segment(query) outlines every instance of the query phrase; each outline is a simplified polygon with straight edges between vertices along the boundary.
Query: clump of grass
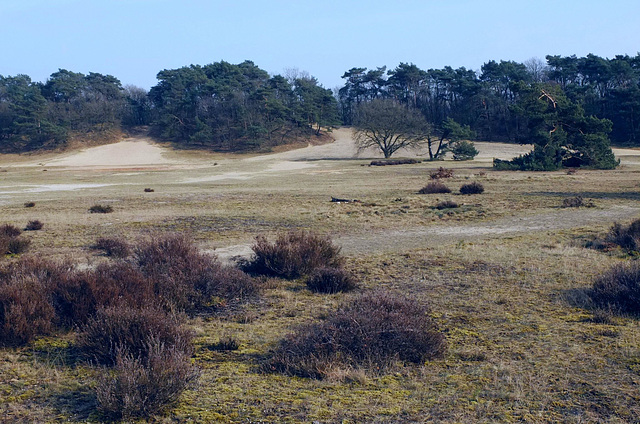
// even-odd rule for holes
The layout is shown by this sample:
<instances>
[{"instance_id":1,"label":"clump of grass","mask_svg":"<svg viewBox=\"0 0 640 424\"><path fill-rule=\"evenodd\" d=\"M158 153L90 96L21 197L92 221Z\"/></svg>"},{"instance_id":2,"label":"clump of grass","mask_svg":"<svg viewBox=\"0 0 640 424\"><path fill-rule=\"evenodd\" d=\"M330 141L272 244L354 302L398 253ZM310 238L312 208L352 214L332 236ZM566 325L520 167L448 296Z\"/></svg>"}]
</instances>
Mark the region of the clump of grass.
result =
<instances>
[{"instance_id":1,"label":"clump of grass","mask_svg":"<svg viewBox=\"0 0 640 424\"><path fill-rule=\"evenodd\" d=\"M465 184L460 187L460 193L464 195L479 194L483 193L484 192L484 188L482 184L477 182L471 182L473 183Z\"/></svg>"},{"instance_id":2,"label":"clump of grass","mask_svg":"<svg viewBox=\"0 0 640 424\"><path fill-rule=\"evenodd\" d=\"M597 278L589 292L589 296L595 305L606 310L617 311L636 315L640 313L640 263L634 261L629 263L617 265L612 268Z\"/></svg>"},{"instance_id":3,"label":"clump of grass","mask_svg":"<svg viewBox=\"0 0 640 424\"><path fill-rule=\"evenodd\" d=\"M314 292L331 294L350 291L356 288L357 286L352 276L347 271L342 268L323 267L315 270L311 273L307 279L306 284L309 289Z\"/></svg>"},{"instance_id":4,"label":"clump of grass","mask_svg":"<svg viewBox=\"0 0 640 424\"><path fill-rule=\"evenodd\" d=\"M431 172L430 174L430 178L433 179L439 179L450 178L454 176L454 172L453 169L446 169L448 168L439 167L438 169Z\"/></svg>"},{"instance_id":5,"label":"clump of grass","mask_svg":"<svg viewBox=\"0 0 640 424\"><path fill-rule=\"evenodd\" d=\"M129 243L124 239L120 237L108 238L103 237L98 239L93 247L95 249L104 251L105 255L111 257L121 258L125 258L131 255L132 249Z\"/></svg>"},{"instance_id":6,"label":"clump of grass","mask_svg":"<svg viewBox=\"0 0 640 424\"><path fill-rule=\"evenodd\" d=\"M216 351L233 351L238 350L240 345L238 341L234 338L230 336L226 336L222 338L217 342L207 345L205 349Z\"/></svg>"},{"instance_id":7,"label":"clump of grass","mask_svg":"<svg viewBox=\"0 0 640 424\"><path fill-rule=\"evenodd\" d=\"M25 231L37 231L42 229L44 225L41 221L37 220L30 220L27 224L25 228Z\"/></svg>"},{"instance_id":8,"label":"clump of grass","mask_svg":"<svg viewBox=\"0 0 640 424\"><path fill-rule=\"evenodd\" d=\"M587 208L596 207L592 200L584 200L582 196L574 196L576 197L567 198L563 199L562 206L564 208L570 208L589 207Z\"/></svg>"},{"instance_id":9,"label":"clump of grass","mask_svg":"<svg viewBox=\"0 0 640 424\"><path fill-rule=\"evenodd\" d=\"M415 301L390 292L378 291L373 293L362 294L343 306L322 323L309 325L302 327L282 341L265 366L266 370L313 378L324 378L335 368L363 367L370 370L383 370L397 361L412 363L422 363L426 360L441 357L446 349L446 343L444 338L428 315L428 309Z\"/></svg>"},{"instance_id":10,"label":"clump of grass","mask_svg":"<svg viewBox=\"0 0 640 424\"><path fill-rule=\"evenodd\" d=\"M102 213L104 214L113 212L113 207L109 205L105 205L97 204L90 207L89 210L90 213Z\"/></svg>"},{"instance_id":11,"label":"clump of grass","mask_svg":"<svg viewBox=\"0 0 640 424\"><path fill-rule=\"evenodd\" d=\"M137 358L144 360L148 359L154 342L169 347L173 347L191 355L193 334L184 324L181 317L152 307L140 308L120 305L110 307L99 309L94 317L90 319L78 334L77 345L84 356L97 364L112 365L116 363L118 355L133 355Z\"/></svg>"},{"instance_id":12,"label":"clump of grass","mask_svg":"<svg viewBox=\"0 0 640 424\"><path fill-rule=\"evenodd\" d=\"M441 201L436 204L435 208L439 210L457 208L459 207L458 203L455 202L450 200L444 200L446 201Z\"/></svg>"},{"instance_id":13,"label":"clump of grass","mask_svg":"<svg viewBox=\"0 0 640 424\"><path fill-rule=\"evenodd\" d=\"M429 183L418 191L419 194L424 194L445 193L451 193L451 190L443 183L439 181L434 181Z\"/></svg>"},{"instance_id":14,"label":"clump of grass","mask_svg":"<svg viewBox=\"0 0 640 424\"><path fill-rule=\"evenodd\" d=\"M36 206L35 202L25 202L24 205L25 208L31 208Z\"/></svg>"},{"instance_id":15,"label":"clump of grass","mask_svg":"<svg viewBox=\"0 0 640 424\"><path fill-rule=\"evenodd\" d=\"M189 354L174 345L166 345L156 339L151 339L146 349L149 353L144 357L139 357L131 353L119 352L115 360L115 366L113 371L104 373L98 381L96 389L96 398L99 411L108 418L113 420L147 418L155 414L160 414L177 402L182 392L196 381L200 373L191 363Z\"/></svg>"},{"instance_id":16,"label":"clump of grass","mask_svg":"<svg viewBox=\"0 0 640 424\"><path fill-rule=\"evenodd\" d=\"M264 236L258 236L252 249L254 253L253 258L243 267L248 271L257 274L277 276L290 279L310 274L313 270L323 267L342 267L343 259L340 253L340 248L334 245L330 239L319 235L302 231L296 232L280 233L272 244Z\"/></svg>"}]
</instances>

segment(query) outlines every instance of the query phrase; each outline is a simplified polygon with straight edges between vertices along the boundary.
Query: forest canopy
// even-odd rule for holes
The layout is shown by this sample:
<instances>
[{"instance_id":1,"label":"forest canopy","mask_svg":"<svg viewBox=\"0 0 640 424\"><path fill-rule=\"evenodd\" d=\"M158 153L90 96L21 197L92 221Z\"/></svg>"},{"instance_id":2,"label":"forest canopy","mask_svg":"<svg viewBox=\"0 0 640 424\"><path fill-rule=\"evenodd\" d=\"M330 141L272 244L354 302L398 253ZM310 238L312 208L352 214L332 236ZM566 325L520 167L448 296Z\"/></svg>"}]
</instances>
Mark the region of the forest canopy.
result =
<instances>
[{"instance_id":1,"label":"forest canopy","mask_svg":"<svg viewBox=\"0 0 640 424\"><path fill-rule=\"evenodd\" d=\"M530 91L544 88L562 100L565 114L581 124L581 131L595 131L586 137L567 134L573 146L595 143L606 150L609 142L635 146L640 145L640 56L619 55L609 59L590 54L585 57L567 56L547 56L545 61L534 59L523 62L488 60L478 72L464 68L421 69L412 63L401 63L394 69L354 67L343 73L344 86L332 92L304 71L285 75L271 75L250 61L234 64L223 61L202 66L196 65L160 71L157 76L158 83L149 91L133 86L123 86L116 77L92 72L87 75L62 69L52 74L46 82L34 82L28 75L0 76L0 151L26 151L64 147L71 141L108 140L130 126L149 125L156 136L181 146L224 151L262 150L320 133L320 128L353 124L355 112L361 104L378 99L391 99L421 114L431 126L433 139L442 139L451 123L470 129L476 140L534 143L540 129L534 128L539 115ZM579 155L584 165L599 166L592 158L602 153L589 152L591 156ZM554 142L566 138L560 130Z\"/></svg>"}]
</instances>

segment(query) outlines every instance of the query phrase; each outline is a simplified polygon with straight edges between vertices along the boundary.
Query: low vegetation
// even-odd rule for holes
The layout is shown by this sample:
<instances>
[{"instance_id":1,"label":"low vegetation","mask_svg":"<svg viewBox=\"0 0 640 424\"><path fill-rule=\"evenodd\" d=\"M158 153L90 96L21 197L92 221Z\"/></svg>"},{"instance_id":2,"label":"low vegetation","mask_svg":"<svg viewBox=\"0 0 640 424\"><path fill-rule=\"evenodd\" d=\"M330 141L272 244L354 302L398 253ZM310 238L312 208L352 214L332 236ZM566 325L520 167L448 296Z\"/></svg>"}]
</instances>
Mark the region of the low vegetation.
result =
<instances>
[{"instance_id":1,"label":"low vegetation","mask_svg":"<svg viewBox=\"0 0 640 424\"><path fill-rule=\"evenodd\" d=\"M615 223L604 237L597 237L593 240L587 243L587 247L602 250L609 250L616 247L622 248L629 253L633 254L640 251L640 219L632 221L629 225L623 225L619 223Z\"/></svg>"},{"instance_id":2,"label":"low vegetation","mask_svg":"<svg viewBox=\"0 0 640 424\"><path fill-rule=\"evenodd\" d=\"M97 204L90 207L89 210L90 213L102 213L104 214L113 212L113 207L110 205L105 205Z\"/></svg>"},{"instance_id":3,"label":"low vegetation","mask_svg":"<svg viewBox=\"0 0 640 424\"><path fill-rule=\"evenodd\" d=\"M446 350L446 343L444 338L428 315L428 310L424 305L390 292L377 291L360 295L344 305L323 322L302 327L282 341L270 360L265 366L266 370L305 377L324 378L335 368L364 368L372 372L390 367L397 361L419 364L429 359L441 357Z\"/></svg>"},{"instance_id":4,"label":"low vegetation","mask_svg":"<svg viewBox=\"0 0 640 424\"><path fill-rule=\"evenodd\" d=\"M36 231L41 230L44 226L44 225L41 221L37 220L32 220L27 223L27 224L25 228L25 231Z\"/></svg>"},{"instance_id":5,"label":"low vegetation","mask_svg":"<svg viewBox=\"0 0 640 424\"><path fill-rule=\"evenodd\" d=\"M636 315L640 314L640 263L634 261L615 266L598 277L589 293L594 304L600 308L623 313Z\"/></svg>"},{"instance_id":6,"label":"low vegetation","mask_svg":"<svg viewBox=\"0 0 640 424\"><path fill-rule=\"evenodd\" d=\"M424 187L417 192L420 194L426 194L447 193L451 193L451 189L450 189L443 183L439 181L434 181L429 183Z\"/></svg>"},{"instance_id":7,"label":"low vegetation","mask_svg":"<svg viewBox=\"0 0 640 424\"><path fill-rule=\"evenodd\" d=\"M251 273L276 276L291 279L307 275L320 267L342 267L343 259L340 255L340 248L334 245L329 238L303 231L278 234L275 240L271 243L265 236L258 236L252 248L254 257L245 265L245 269Z\"/></svg>"},{"instance_id":8,"label":"low vegetation","mask_svg":"<svg viewBox=\"0 0 640 424\"><path fill-rule=\"evenodd\" d=\"M464 195L478 194L482 194L485 190L483 185L480 183L476 182L472 182L472 183L462 185L460 188L460 193Z\"/></svg>"},{"instance_id":9,"label":"low vegetation","mask_svg":"<svg viewBox=\"0 0 640 424\"><path fill-rule=\"evenodd\" d=\"M108 238L102 237L98 238L93 248L97 250L102 250L106 256L118 258L125 258L131 255L132 249L129 243L125 239L118 237L112 238Z\"/></svg>"},{"instance_id":10,"label":"low vegetation","mask_svg":"<svg viewBox=\"0 0 640 424\"><path fill-rule=\"evenodd\" d=\"M430 172L430 178L433 179L437 179L452 178L454 175L454 170L441 167L437 168L439 169Z\"/></svg>"},{"instance_id":11,"label":"low vegetation","mask_svg":"<svg viewBox=\"0 0 640 424\"><path fill-rule=\"evenodd\" d=\"M357 285L350 273L342 268L334 267L322 267L314 270L308 277L306 283L307 286L312 292L334 294L340 292L346 292L355 289Z\"/></svg>"},{"instance_id":12,"label":"low vegetation","mask_svg":"<svg viewBox=\"0 0 640 424\"><path fill-rule=\"evenodd\" d=\"M572 197L563 199L562 204L562 208L569 208L590 207L596 207L592 200L586 200L581 196Z\"/></svg>"}]
</instances>

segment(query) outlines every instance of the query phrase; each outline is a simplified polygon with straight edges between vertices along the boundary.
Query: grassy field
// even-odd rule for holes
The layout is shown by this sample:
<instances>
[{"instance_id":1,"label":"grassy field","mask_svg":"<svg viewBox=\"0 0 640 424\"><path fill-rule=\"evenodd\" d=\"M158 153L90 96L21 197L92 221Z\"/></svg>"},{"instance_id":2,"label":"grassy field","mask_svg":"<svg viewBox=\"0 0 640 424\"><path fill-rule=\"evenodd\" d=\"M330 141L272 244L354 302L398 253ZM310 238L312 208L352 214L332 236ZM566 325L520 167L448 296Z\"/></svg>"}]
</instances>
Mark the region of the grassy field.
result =
<instances>
[{"instance_id":1,"label":"grassy field","mask_svg":"<svg viewBox=\"0 0 640 424\"><path fill-rule=\"evenodd\" d=\"M605 233L614 222L628 222L640 215L640 151L619 151L623 163L617 170L533 173L492 171L488 157L515 147L496 144L478 161L457 163L450 161L379 167L365 166L371 161L324 146L250 158L194 152L164 152L167 161L158 164L86 166L55 161L58 157L0 157L0 222L24 227L29 220L42 220L44 229L26 234L32 241L29 254L62 259L89 266L105 259L89 248L98 237L120 235L131 241L154 232L183 232L193 237L201 248L227 259L247 253L256 235L272 236L286 229L304 229L330 236L347 257L346 267L356 275L361 291L384 286L430 305L433 317L447 338L448 350L444 358L417 366L399 365L385 373L339 368L327 379L317 380L262 373L258 368L278 342L300 324L318 321L353 294L320 295L309 292L302 281L271 280L258 299L189 320L197 335L194 362L203 370L197 387L184 393L178 406L154 422L355 422L573 422L638 422L640 408L640 321L622 316L601 324L585 301L585 290L602 271L628 258L617 252L604 253L581 247L586 239ZM0 350L0 422L98 422L93 391L96 370L74 357L74 332L38 339L27 346ZM455 170L454 177L443 181L454 193L421 195L416 192L430 181L429 173L441 165ZM206 348L227 336L239 341L239 350L220 352ZM457 194L461 184L478 181L486 188L483 194L464 196ZM594 208L561 208L563 200L577 196L592 200ZM92 214L87 211L94 204L112 205L112 214ZM439 211L434 206L445 199L457 202L460 208ZM331 197L358 199L353 203L332 203Z\"/></svg>"}]
</instances>

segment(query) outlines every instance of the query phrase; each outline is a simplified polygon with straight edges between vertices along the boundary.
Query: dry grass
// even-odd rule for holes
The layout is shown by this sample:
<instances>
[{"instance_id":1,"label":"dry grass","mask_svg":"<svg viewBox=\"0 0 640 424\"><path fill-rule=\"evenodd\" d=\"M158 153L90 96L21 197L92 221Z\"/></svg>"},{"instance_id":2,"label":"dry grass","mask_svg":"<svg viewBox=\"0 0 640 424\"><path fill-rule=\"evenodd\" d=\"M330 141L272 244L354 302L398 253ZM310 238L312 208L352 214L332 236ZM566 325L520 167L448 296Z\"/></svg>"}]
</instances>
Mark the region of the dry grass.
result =
<instances>
[{"instance_id":1,"label":"dry grass","mask_svg":"<svg viewBox=\"0 0 640 424\"><path fill-rule=\"evenodd\" d=\"M34 232L30 252L47 257L68 257L79 265L92 267L106 260L88 249L98 238L122 234L135 241L152 233L171 231L192 234L201 248L210 249L238 244L249 246L256 235L303 229L331 235L347 257L345 267L365 289L388 288L430 305L432 317L446 338L449 349L444 358L376 374L336 363L322 381L256 372L271 350L298 325L319 321L360 291L320 296L304 289L304 280L269 280L261 297L243 305L191 318L188 323L196 333L194 363L203 370L198 391L186 391L165 418L152 418L159 422L438 422L461 423L490 422L634 422L640 414L637 389L640 379L640 323L636 318L612 316L590 309L587 292L598 275L626 258L576 246L575 240L606 233L614 221L630 222L640 210L637 170L633 157L618 170L538 173L496 172L477 162L445 164L456 171L446 184L456 188L479 177L487 192L447 215L430 207L455 195L420 196L414 192L441 163L425 163L402 167L366 167L371 159L311 162L312 168L271 173L268 162L248 162L218 157L219 166L130 170L97 169L76 170L9 167L7 177L18 192L0 206L0 221L20 226L36 217L46 223L46 231ZM77 358L73 333L37 338L25 347L0 350L0 416L6 422L101 422L93 389L96 371ZM444 227L491 225L513 219L515 225L526 219L542 226L527 232L464 232L451 236L435 233ZM19 192L21 186L103 183L114 185L68 191ZM594 200L597 208L558 209L563 199L577 196ZM104 215L87 213L87 205L108 201L118 213ZM574 222L569 228L553 229L556 213L565 213ZM361 203L338 204L329 202L331 196L361 199ZM579 219L589 213L602 213L587 226L580 229ZM209 179L227 172L247 173L248 178ZM223 340L233 340L233 350L210 349ZM23 203L37 201L37 216ZM145 195L143 187L155 187L155 194Z\"/></svg>"}]
</instances>

